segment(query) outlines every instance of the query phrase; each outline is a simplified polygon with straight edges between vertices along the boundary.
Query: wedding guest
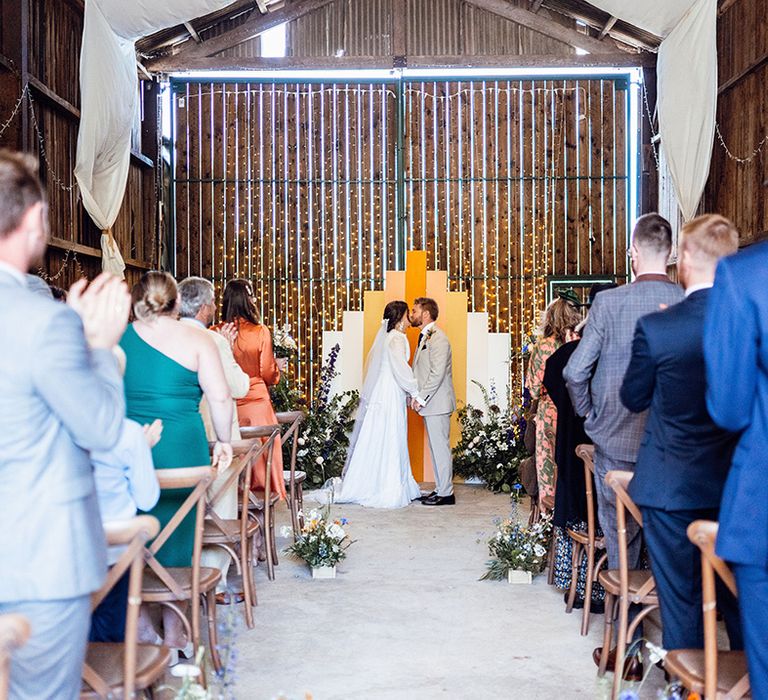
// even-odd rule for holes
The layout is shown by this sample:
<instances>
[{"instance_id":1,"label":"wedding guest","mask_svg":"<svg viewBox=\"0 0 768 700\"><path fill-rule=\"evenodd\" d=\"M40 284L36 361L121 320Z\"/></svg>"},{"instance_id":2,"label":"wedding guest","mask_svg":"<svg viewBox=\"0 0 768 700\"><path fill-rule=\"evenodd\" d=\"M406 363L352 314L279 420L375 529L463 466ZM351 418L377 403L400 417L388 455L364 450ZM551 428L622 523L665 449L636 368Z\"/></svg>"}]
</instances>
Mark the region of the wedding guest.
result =
<instances>
[{"instance_id":1,"label":"wedding guest","mask_svg":"<svg viewBox=\"0 0 768 700\"><path fill-rule=\"evenodd\" d=\"M160 492L152 458L151 448L159 442L162 432L162 422L158 420L144 426L125 418L117 444L109 451L92 451L91 456L101 519L104 524L115 521L127 520L135 516L138 510L147 511L156 505ZM92 614L89 641L98 642L124 642L128 596L129 572L125 572ZM114 565L122 553L123 547L110 547L108 551L108 565ZM122 354L122 371L125 367L125 358Z\"/></svg>"},{"instance_id":2,"label":"wedding guest","mask_svg":"<svg viewBox=\"0 0 768 700\"><path fill-rule=\"evenodd\" d=\"M208 442L199 409L202 396L207 398L217 439L213 451L213 463L226 470L232 459L231 433L232 417L232 401L216 345L206 334L177 320L178 291L175 280L167 273L154 271L143 274L135 295L134 313L137 318L127 329L121 341L127 360L125 387L128 417L141 424L151 423L158 418L163 422L163 436L153 450L153 462L158 470L211 464ZM194 536L194 510L185 518L158 553L157 558L165 567L187 567L191 565ZM189 494L185 489L162 492L157 506L150 511L164 528ZM164 641L168 647L183 649L189 644L179 618L164 608ZM142 641L154 641L156 636L146 610L142 608Z\"/></svg>"},{"instance_id":3,"label":"wedding guest","mask_svg":"<svg viewBox=\"0 0 768 700\"><path fill-rule=\"evenodd\" d=\"M630 363L621 388L622 404L633 413L649 412L629 494L642 511L644 532L659 599L664 649L699 649L704 647L700 550L687 538L687 528L694 520L718 520L721 496L737 437L715 426L706 408L703 335L705 314L718 260L737 251L739 234L731 222L718 214L696 217L682 228L678 257L679 278L685 290L686 299L668 309L645 316L637 322ZM724 616L733 650L742 648L737 602L724 586L718 593L718 606Z\"/></svg>"},{"instance_id":4,"label":"wedding guest","mask_svg":"<svg viewBox=\"0 0 768 700\"><path fill-rule=\"evenodd\" d=\"M67 300L67 291L57 286L53 285L49 285L50 290L54 299L57 301L66 302Z\"/></svg>"},{"instance_id":5,"label":"wedding guest","mask_svg":"<svg viewBox=\"0 0 768 700\"><path fill-rule=\"evenodd\" d=\"M535 456L540 505L542 512L551 510L554 504L556 472L555 452L555 439L557 419L557 411L543 384L546 361L566 340L566 334L574 329L582 317L575 303L561 298L552 301L544 313L543 321L539 330L539 338L531 351L525 384L529 391L532 401L537 401L536 418L536 447Z\"/></svg>"},{"instance_id":6,"label":"wedding guest","mask_svg":"<svg viewBox=\"0 0 768 700\"><path fill-rule=\"evenodd\" d=\"M178 287L180 300L179 312L181 321L204 332L216 345L230 392L234 400L246 397L250 386L249 378L234 359L232 347L238 334L233 324L225 324L218 332L210 330L216 313L215 291L212 282L199 277L189 277L181 282ZM205 547L202 556L202 566L220 569L222 576L217 589L216 599L221 604L228 604L227 576L231 560L230 555L220 547ZM237 515L237 501L238 485L235 481L224 495L218 499L214 507L215 512L224 519L235 519ZM207 402L203 397L200 408L209 442L216 439ZM215 494L229 477L229 470L220 470L210 490ZM240 440L239 425L236 408L233 402L231 437L233 441Z\"/></svg>"},{"instance_id":7,"label":"wedding guest","mask_svg":"<svg viewBox=\"0 0 768 700\"><path fill-rule=\"evenodd\" d=\"M241 427L277 424L277 420L268 389L279 382L282 361L276 360L273 353L272 340L269 328L262 324L250 282L242 279L235 279L226 284L223 299L223 319L225 323L233 323L238 331L233 347L234 356L240 367L249 375L250 387L246 397L237 400L238 417ZM271 480L272 488L283 500L286 496L283 469L282 449L278 437L273 451ZM253 480L255 488L265 488L266 456L263 456L254 466Z\"/></svg>"},{"instance_id":8,"label":"wedding guest","mask_svg":"<svg viewBox=\"0 0 768 700\"><path fill-rule=\"evenodd\" d=\"M762 243L719 262L706 314L703 344L707 379L707 405L714 422L722 428L738 434L738 442L725 486L720 511L720 525L716 548L717 554L732 565L738 586L741 620L753 698L768 698L768 478L768 452L768 356L768 297L765 290L768 265L768 243Z\"/></svg>"},{"instance_id":9,"label":"wedding guest","mask_svg":"<svg viewBox=\"0 0 768 700\"><path fill-rule=\"evenodd\" d=\"M70 290L70 307L30 291L26 271L42 264L48 238L45 196L31 157L0 151L0 309L6 331L0 344L0 551L3 559L0 580L0 614L16 613L28 618L32 632L28 642L12 655L10 673L10 698L28 700L73 700L79 697L82 669L90 621L90 594L102 585L106 570L106 545L100 520L89 450L110 450L118 439L124 415L122 384L112 350L126 327L129 299L124 283L105 273L87 287L83 279Z\"/></svg>"},{"instance_id":10,"label":"wedding guest","mask_svg":"<svg viewBox=\"0 0 768 700\"><path fill-rule=\"evenodd\" d=\"M566 590L566 601L571 583L572 567L573 541L565 532L567 528L577 531L587 532L587 516L586 485L584 479L584 466L574 451L579 444L592 444L584 429L584 418L575 413L563 376L563 371L580 340L581 322L575 330L566 332L566 341L546 362L543 384L557 411L555 450L555 461L557 468L553 525L556 530L556 550L553 564L555 573L554 586ZM587 559L583 558L578 577L575 608L583 607L586 578ZM604 589L595 580L592 590L590 611L601 614L604 607ZM617 286L617 284L594 284L590 289L587 306L591 306L597 293ZM602 537L602 531L597 527L597 536Z\"/></svg>"},{"instance_id":11,"label":"wedding guest","mask_svg":"<svg viewBox=\"0 0 768 700\"><path fill-rule=\"evenodd\" d=\"M604 536L610 569L617 569L619 565L615 498L612 490L605 482L605 476L610 469L633 471L646 419L646 413L633 414L622 405L619 392L629 361L635 327L639 318L683 299L683 292L665 273L671 247L672 236L670 224L658 214L647 214L638 219L633 232L630 253L632 269L636 277L632 283L599 293L594 302L581 341L569 361L564 374L576 413L586 418L585 429L595 445L594 460L599 520ZM638 568L641 552L641 536L639 526L628 517L627 532L629 569ZM599 664L601 649L597 647L592 656ZM635 666L629 675L634 676L641 670ZM614 658L609 656L609 671L613 668Z\"/></svg>"}]
</instances>

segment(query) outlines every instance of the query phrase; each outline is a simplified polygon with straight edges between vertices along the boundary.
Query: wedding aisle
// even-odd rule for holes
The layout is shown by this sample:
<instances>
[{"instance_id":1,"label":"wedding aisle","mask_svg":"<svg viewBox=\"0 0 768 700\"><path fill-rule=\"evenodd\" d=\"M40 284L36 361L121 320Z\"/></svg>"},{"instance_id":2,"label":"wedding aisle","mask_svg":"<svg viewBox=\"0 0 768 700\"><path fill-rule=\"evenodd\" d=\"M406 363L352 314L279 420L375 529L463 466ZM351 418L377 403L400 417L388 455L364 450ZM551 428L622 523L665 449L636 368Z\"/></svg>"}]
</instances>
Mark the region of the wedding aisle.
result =
<instances>
[{"instance_id":1,"label":"wedding aisle","mask_svg":"<svg viewBox=\"0 0 768 700\"><path fill-rule=\"evenodd\" d=\"M530 586L480 580L487 554L485 542L493 530L493 517L508 515L509 497L493 494L479 486L459 486L456 507L429 508L417 504L400 511L371 510L349 505L334 506L333 515L349 518L348 532L355 541L335 580L312 581L305 566L282 555L275 582L269 582L260 566L257 578L259 601L254 632L237 634L236 698L246 700L267 700L283 695L290 700L301 700L310 692L315 700L477 699L598 698L605 694L597 682L590 652L601 643L602 617L595 617L588 637L579 636L580 610L566 616L561 593L548 586L543 574ZM287 513L280 507L278 527L287 521ZM287 540L279 538L281 550Z\"/></svg>"}]
</instances>

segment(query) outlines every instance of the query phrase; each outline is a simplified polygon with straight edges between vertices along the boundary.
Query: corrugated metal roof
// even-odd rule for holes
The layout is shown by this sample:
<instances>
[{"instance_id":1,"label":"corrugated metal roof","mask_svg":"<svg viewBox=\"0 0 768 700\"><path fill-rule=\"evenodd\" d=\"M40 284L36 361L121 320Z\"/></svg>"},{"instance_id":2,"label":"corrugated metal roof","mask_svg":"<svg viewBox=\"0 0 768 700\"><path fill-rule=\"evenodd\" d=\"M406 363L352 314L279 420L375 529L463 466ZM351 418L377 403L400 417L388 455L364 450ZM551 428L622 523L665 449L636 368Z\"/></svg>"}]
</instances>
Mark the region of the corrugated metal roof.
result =
<instances>
[{"instance_id":1,"label":"corrugated metal roof","mask_svg":"<svg viewBox=\"0 0 768 700\"><path fill-rule=\"evenodd\" d=\"M412 55L572 54L571 47L460 0L408 0L408 23L407 52ZM391 41L392 0L337 0L290 23L287 32L287 53L296 56L331 56L341 54L351 56L388 56L392 54ZM604 28L611 16L583 0L544 0L539 12L567 26L575 26L578 19L596 34ZM192 21L191 25L203 40L224 34L260 12L253 0L239 0L223 10ZM168 53L192 38L183 24L142 39L136 46L143 55ZM653 49L659 45L661 38L618 20L608 34L617 41L639 48ZM227 56L255 57L260 55L260 41L257 37L224 52ZM509 0L510 4L530 8L530 0ZM285 4L282 0L266 0L269 7L276 8Z\"/></svg>"}]
</instances>

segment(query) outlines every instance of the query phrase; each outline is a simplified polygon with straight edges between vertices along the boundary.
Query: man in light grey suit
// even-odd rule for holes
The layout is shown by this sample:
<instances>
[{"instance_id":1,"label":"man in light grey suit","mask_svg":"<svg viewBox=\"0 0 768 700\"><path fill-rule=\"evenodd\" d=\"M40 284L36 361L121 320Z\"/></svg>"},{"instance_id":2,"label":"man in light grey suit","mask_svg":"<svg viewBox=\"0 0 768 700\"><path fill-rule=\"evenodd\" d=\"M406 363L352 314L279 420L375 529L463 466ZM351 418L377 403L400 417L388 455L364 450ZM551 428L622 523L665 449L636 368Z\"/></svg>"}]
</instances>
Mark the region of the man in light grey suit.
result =
<instances>
[{"instance_id":1,"label":"man in light grey suit","mask_svg":"<svg viewBox=\"0 0 768 700\"><path fill-rule=\"evenodd\" d=\"M412 402L411 407L423 417L427 431L436 482L435 491L421 499L426 506L455 505L452 481L453 477L452 454L450 444L450 418L456 407L456 401L452 378L452 356L450 343L446 335L436 324L439 312L437 302L428 298L417 298L411 313L411 324L420 329L419 339L413 361L413 368L424 405Z\"/></svg>"},{"instance_id":2,"label":"man in light grey suit","mask_svg":"<svg viewBox=\"0 0 768 700\"><path fill-rule=\"evenodd\" d=\"M622 405L620 391L631 356L632 343L637 322L643 316L681 301L684 296L682 289L667 277L666 268L671 248L671 229L669 223L658 214L646 214L639 219L633 232L630 254L635 280L630 284L604 291L595 297L581 340L564 370L564 377L577 414L586 417L585 430L595 444L595 478L598 501L598 518L605 537L609 568L618 569L618 550L615 496L604 480L606 473L613 469L634 471L647 413L631 413ZM629 568L638 568L642 543L639 528L630 517L627 527Z\"/></svg>"},{"instance_id":3,"label":"man in light grey suit","mask_svg":"<svg viewBox=\"0 0 768 700\"><path fill-rule=\"evenodd\" d=\"M80 679L90 621L90 593L99 588L106 574L106 551L89 454L90 450L110 450L118 439L124 413L122 382L111 350L125 329L131 299L124 284L108 275L100 277L85 291L85 280L74 286L69 296L85 321L70 307L28 290L25 272L41 263L47 242L46 209L42 188L27 157L0 151L0 317L4 318L0 349L0 613L22 613L31 624L30 642L12 656L10 694L12 700L70 700L79 697Z\"/></svg>"}]
</instances>

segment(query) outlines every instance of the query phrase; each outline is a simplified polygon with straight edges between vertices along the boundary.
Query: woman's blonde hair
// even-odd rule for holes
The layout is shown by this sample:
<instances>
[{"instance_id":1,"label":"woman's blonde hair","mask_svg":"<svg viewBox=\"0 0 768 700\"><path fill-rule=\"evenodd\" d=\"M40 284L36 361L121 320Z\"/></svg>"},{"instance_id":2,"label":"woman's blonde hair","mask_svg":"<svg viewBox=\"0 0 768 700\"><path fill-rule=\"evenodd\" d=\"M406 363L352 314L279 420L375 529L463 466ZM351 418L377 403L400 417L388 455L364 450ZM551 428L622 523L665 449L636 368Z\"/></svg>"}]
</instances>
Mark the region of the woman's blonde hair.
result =
<instances>
[{"instance_id":1,"label":"woman's blonde hair","mask_svg":"<svg viewBox=\"0 0 768 700\"><path fill-rule=\"evenodd\" d=\"M559 298L550 303L544 314L543 321L540 328L541 337L545 338L549 337L553 337L561 344L566 341L566 334L568 330L573 330L582 321L582 314L573 304L561 298Z\"/></svg>"},{"instance_id":2,"label":"woman's blonde hair","mask_svg":"<svg viewBox=\"0 0 768 700\"><path fill-rule=\"evenodd\" d=\"M133 309L135 317L142 321L150 321L160 316L171 315L175 312L177 305L178 292L176 282L170 274L158 271L149 271L143 275L133 291Z\"/></svg>"}]
</instances>

